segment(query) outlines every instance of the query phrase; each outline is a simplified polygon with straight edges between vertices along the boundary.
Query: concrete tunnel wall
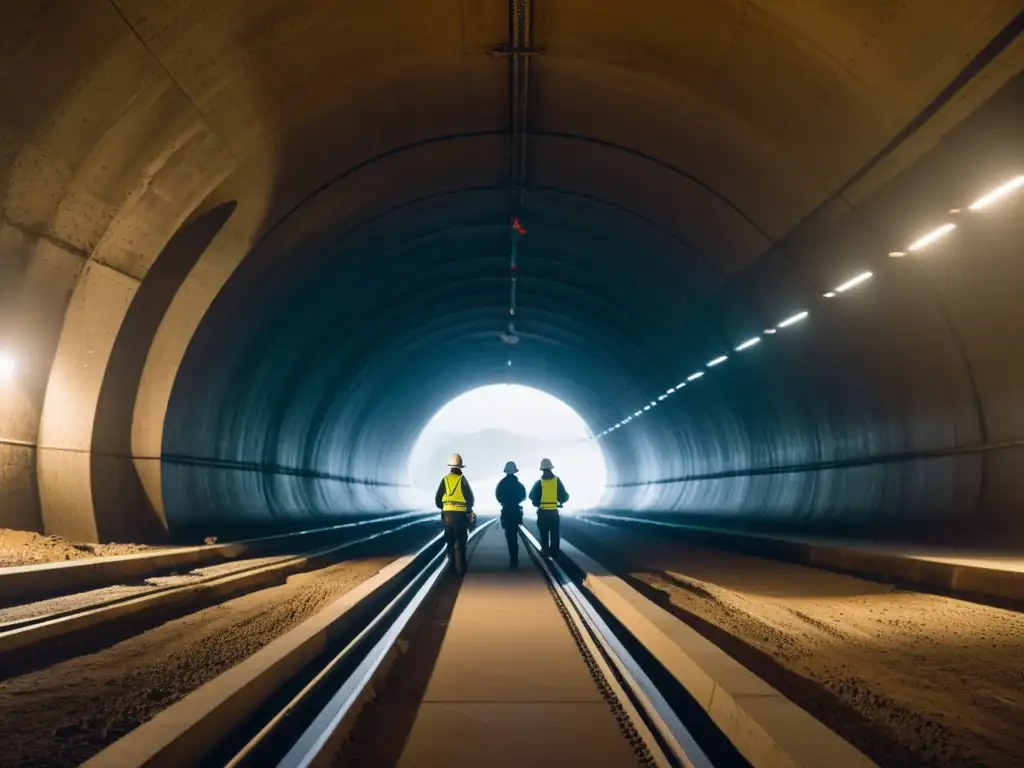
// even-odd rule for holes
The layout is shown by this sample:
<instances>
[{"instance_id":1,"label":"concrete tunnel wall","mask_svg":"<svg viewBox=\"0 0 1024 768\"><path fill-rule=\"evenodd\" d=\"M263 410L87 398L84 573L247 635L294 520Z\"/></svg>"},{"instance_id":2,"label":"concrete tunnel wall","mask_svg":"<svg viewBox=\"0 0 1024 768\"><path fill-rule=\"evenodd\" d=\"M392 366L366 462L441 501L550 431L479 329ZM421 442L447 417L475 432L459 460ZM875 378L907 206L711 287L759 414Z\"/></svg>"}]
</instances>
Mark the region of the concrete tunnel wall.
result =
<instances>
[{"instance_id":1,"label":"concrete tunnel wall","mask_svg":"<svg viewBox=\"0 0 1024 768\"><path fill-rule=\"evenodd\" d=\"M262 16L245 3L67 2L4 9L0 132L4 160L0 341L19 353L19 377L0 386L0 524L89 539L162 538L169 530L298 522L398 507L395 484L416 431L445 400L472 386L511 379L499 333L507 310L507 63L486 53L507 36L507 8L450 3L346 9L319 2L281 3ZM713 377L603 440L614 478L611 507L808 527L884 529L920 538L963 531L1019 539L1022 360L1019 284L1020 203L963 222L955 237L921 259L888 260L884 254L1023 166L1020 3L996 1L951 9L910 2L894 15L870 3L815 14L744 2L693 5L652 1L646 10L568 2L537 5L532 25L545 54L536 61L530 106L527 223L512 379L562 396L599 431L624 417L704 362L799 307L812 311L810 322L716 371ZM820 293L862 267L877 271L870 289L824 307ZM438 285L460 298L439 302Z\"/></svg>"}]
</instances>

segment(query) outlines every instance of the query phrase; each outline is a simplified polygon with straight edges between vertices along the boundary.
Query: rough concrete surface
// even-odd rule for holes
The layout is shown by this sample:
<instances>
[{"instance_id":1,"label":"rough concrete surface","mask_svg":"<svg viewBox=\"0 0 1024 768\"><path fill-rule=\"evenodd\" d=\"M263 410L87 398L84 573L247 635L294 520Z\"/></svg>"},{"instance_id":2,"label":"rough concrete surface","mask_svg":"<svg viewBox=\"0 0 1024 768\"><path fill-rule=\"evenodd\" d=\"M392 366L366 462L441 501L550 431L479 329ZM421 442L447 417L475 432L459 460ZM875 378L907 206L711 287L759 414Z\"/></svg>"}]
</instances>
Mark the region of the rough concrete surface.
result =
<instances>
[{"instance_id":1,"label":"rough concrete surface","mask_svg":"<svg viewBox=\"0 0 1024 768\"><path fill-rule=\"evenodd\" d=\"M386 556L351 561L290 577L286 584L247 595L166 623L98 652L66 660L47 669L0 681L0 720L3 724L4 738L0 740L0 766L75 766L212 678L248 656L374 574L393 558Z\"/></svg>"},{"instance_id":2,"label":"rough concrete surface","mask_svg":"<svg viewBox=\"0 0 1024 768\"><path fill-rule=\"evenodd\" d=\"M75 543L58 536L47 536L29 531L0 529L0 568L35 564L93 557L124 555L156 550L161 548L142 544L122 543L95 544L91 543Z\"/></svg>"},{"instance_id":3,"label":"rough concrete surface","mask_svg":"<svg viewBox=\"0 0 1024 768\"><path fill-rule=\"evenodd\" d=\"M1024 753L1024 673L1018 663L1024 653L1024 614L939 596L898 590L891 586L788 564L665 541L651 535L569 520L564 527L565 537L640 588L879 763L888 766L1016 766Z\"/></svg>"}]
</instances>

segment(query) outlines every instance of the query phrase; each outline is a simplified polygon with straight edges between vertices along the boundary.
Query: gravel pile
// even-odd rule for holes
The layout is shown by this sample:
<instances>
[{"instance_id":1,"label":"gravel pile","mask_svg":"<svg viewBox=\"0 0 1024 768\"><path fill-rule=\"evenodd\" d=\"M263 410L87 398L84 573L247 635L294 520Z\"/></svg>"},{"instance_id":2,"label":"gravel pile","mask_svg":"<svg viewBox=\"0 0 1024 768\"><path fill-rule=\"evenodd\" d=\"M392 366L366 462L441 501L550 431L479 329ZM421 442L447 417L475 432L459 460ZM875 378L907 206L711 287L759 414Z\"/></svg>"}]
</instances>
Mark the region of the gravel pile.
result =
<instances>
[{"instance_id":1,"label":"gravel pile","mask_svg":"<svg viewBox=\"0 0 1024 768\"><path fill-rule=\"evenodd\" d=\"M59 536L46 536L35 532L5 529L0 529L0 568L7 567L39 564L85 558L131 554L155 550L161 548L140 544L122 543L96 544L71 542Z\"/></svg>"}]
</instances>

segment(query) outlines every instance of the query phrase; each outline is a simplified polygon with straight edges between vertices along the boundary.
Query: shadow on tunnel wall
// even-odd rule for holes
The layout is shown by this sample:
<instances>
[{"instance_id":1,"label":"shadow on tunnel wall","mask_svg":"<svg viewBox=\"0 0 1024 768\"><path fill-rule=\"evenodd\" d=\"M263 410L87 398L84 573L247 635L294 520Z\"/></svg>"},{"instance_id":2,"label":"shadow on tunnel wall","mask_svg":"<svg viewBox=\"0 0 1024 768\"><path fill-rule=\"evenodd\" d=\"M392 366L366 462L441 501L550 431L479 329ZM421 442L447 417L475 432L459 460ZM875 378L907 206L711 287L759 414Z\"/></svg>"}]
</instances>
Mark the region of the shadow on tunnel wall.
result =
<instances>
[{"instance_id":1,"label":"shadow on tunnel wall","mask_svg":"<svg viewBox=\"0 0 1024 768\"><path fill-rule=\"evenodd\" d=\"M132 408L150 346L166 311L185 278L235 211L236 202L221 203L184 224L165 246L134 297L117 338L99 397L92 449L91 482L99 541L159 541L167 538L166 524L148 501L134 467L131 450Z\"/></svg>"}]
</instances>

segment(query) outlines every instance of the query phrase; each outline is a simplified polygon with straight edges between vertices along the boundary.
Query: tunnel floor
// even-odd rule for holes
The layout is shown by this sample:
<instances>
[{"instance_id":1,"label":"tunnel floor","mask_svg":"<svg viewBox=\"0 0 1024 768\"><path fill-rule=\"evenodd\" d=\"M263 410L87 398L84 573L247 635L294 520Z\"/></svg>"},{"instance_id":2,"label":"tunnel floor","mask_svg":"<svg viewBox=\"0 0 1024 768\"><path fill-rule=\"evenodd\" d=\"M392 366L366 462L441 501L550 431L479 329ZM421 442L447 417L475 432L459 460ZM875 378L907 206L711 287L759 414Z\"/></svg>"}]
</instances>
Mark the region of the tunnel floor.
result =
<instances>
[{"instance_id":1,"label":"tunnel floor","mask_svg":"<svg viewBox=\"0 0 1024 768\"><path fill-rule=\"evenodd\" d=\"M883 766L1016 766L1024 752L1024 677L1017 661L1024 656L1024 614L942 596L898 589L890 585L780 562L670 541L651 533L570 519L562 520L565 537L701 633Z\"/></svg>"},{"instance_id":2,"label":"tunnel floor","mask_svg":"<svg viewBox=\"0 0 1024 768\"><path fill-rule=\"evenodd\" d=\"M564 538L694 629L881 766L1015 766L1024 750L1024 680L1018 662L1024 655L1024 613L687 542L686 538L566 515L561 525ZM17 738L0 742L0 766L74 766L310 617L378 571L391 557L369 556L291 577L288 582L174 619L123 640L26 673L4 675L0 681L0 719ZM380 700L364 712L342 757L390 765L401 763L403 749L434 759L448 742L434 727L415 729L421 706L458 709L464 699L486 709L487 690L430 696L430 686L460 680L492 681L495 690L514 680L531 702L546 697L544 685L530 687L551 668L551 643L536 628L537 610L524 607L541 582L521 544L520 573L507 571L503 542L496 525L481 542L461 592L455 579L440 592L426 628L387 680ZM449 718L474 732L493 732L489 724L457 711ZM402 547L416 545L437 530L404 533ZM404 739L393 738L398 722ZM536 732L536 723L516 733ZM39 602L16 609L30 612Z\"/></svg>"}]
</instances>

